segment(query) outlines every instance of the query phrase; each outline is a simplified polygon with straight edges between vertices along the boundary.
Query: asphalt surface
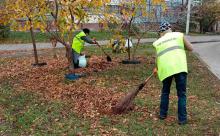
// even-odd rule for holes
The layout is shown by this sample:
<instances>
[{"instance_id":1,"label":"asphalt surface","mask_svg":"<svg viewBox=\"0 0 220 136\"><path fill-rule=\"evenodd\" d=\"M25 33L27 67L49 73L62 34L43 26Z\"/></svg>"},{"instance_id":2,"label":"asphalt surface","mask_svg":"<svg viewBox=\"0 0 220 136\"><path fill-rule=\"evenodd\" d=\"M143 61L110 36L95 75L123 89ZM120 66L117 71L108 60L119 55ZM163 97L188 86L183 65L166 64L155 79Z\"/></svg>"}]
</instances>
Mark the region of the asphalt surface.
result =
<instances>
[{"instance_id":1,"label":"asphalt surface","mask_svg":"<svg viewBox=\"0 0 220 136\"><path fill-rule=\"evenodd\" d=\"M203 43L193 44L193 47L194 51L201 60L206 63L211 72L218 77L219 80L220 78L220 42L210 42L208 43Z\"/></svg>"},{"instance_id":2,"label":"asphalt surface","mask_svg":"<svg viewBox=\"0 0 220 136\"><path fill-rule=\"evenodd\" d=\"M20 50L32 50L33 48L33 47L32 43L27 43L25 44L0 44L0 51L5 51L3 50L7 51ZM37 44L37 49L43 49L52 48L52 47L51 43L37 43L36 46ZM140 43L151 43L157 39L151 38L148 39L141 39ZM102 40L104 41L99 41L97 42L101 45L105 45L109 43L109 40ZM63 48L64 46L60 43L58 43L57 46L57 48ZM138 41L135 39L132 41L135 43ZM86 44L86 46L89 46L89 44Z\"/></svg>"},{"instance_id":3,"label":"asphalt surface","mask_svg":"<svg viewBox=\"0 0 220 136\"><path fill-rule=\"evenodd\" d=\"M32 50L33 48L33 47L32 43L28 43L26 44L0 44L0 51L5 51L22 50ZM187 36L187 40L188 39L193 43L197 43L214 42L219 41L220 43L220 35L215 35L211 36ZM41 49L52 48L52 47L51 43L37 43L37 49ZM149 38L145 39L142 39L141 38L140 43L151 43L155 41L157 39L153 38ZM104 40L102 41L98 41L100 45L105 45L109 43L109 41L108 40ZM58 43L57 46L57 48L63 48L64 46L62 44ZM137 43L137 40L135 39L134 38L133 43Z\"/></svg>"}]
</instances>

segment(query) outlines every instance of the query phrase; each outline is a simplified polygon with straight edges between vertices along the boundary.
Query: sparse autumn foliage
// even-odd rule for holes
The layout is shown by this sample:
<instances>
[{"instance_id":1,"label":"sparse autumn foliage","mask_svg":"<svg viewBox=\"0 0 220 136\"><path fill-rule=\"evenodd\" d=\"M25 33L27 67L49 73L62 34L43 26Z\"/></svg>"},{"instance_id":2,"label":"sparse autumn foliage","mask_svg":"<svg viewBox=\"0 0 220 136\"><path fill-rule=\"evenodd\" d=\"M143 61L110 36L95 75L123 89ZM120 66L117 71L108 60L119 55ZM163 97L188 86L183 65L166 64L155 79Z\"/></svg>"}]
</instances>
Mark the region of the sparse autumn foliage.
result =
<instances>
[{"instance_id":1,"label":"sparse autumn foliage","mask_svg":"<svg viewBox=\"0 0 220 136\"><path fill-rule=\"evenodd\" d=\"M42 21L44 22L42 23L47 23L49 27L50 26L54 27L55 31L49 28L46 29L49 34L56 39L66 47L66 51L67 51L66 55L68 59L69 64L71 72L74 68L73 64L72 59L72 51L71 47L73 36L73 32L80 29L81 24L89 19L88 12L95 7L95 8L99 8L103 6L104 4L109 2L109 0L95 0L97 1L92 0L88 1L89 0L74 0L76 1L68 0L53 0L55 1L50 1L47 7L48 11L48 12L51 16L52 19L48 22L47 19ZM67 35L67 41L65 38Z\"/></svg>"},{"instance_id":2,"label":"sparse autumn foliage","mask_svg":"<svg viewBox=\"0 0 220 136\"><path fill-rule=\"evenodd\" d=\"M3 20L2 20L4 24L10 24L10 28L13 30L20 31L30 31L31 33L32 40L33 44L35 60L35 64L39 65L38 64L38 58L35 40L34 35L34 30L39 29L42 31L44 31L46 26L41 23L42 18L45 18L46 12L46 2L41 0L6 0L4 4L4 9L3 7L2 12L4 12Z\"/></svg>"},{"instance_id":3,"label":"sparse autumn foliage","mask_svg":"<svg viewBox=\"0 0 220 136\"><path fill-rule=\"evenodd\" d=\"M80 29L81 24L89 20L89 13L97 14L97 16L102 24L103 23L105 28L112 29L108 26L114 25L117 27L113 27L112 30L116 37L120 37L122 30L127 30L128 34L127 38L131 37L131 33L134 33L137 38L141 40L141 35L136 31L132 30L132 23L138 18L147 16L152 18L156 16L153 12L147 13L147 5L145 0L140 0L132 1L134 0L124 1L120 1L119 6L119 11L110 11L108 4L109 5L110 0L53 0L54 1L48 0L43 1L41 0L8 0L5 5L7 13L9 20L5 21L10 23L12 28L16 30L25 31L30 30L32 33L33 44L36 51L34 36L33 31L37 29L43 32L48 32L49 36L54 38L65 46L67 51L66 55L68 59L70 71L75 67L73 67L71 46L73 37L73 32ZM152 4L161 4L163 8L165 5L164 0L152 0ZM130 47L129 50L129 56L128 54L130 60ZM21 19L24 23L20 23ZM35 52L35 58L37 59L36 54ZM38 60L35 61L38 62Z\"/></svg>"},{"instance_id":4,"label":"sparse autumn foliage","mask_svg":"<svg viewBox=\"0 0 220 136\"><path fill-rule=\"evenodd\" d=\"M200 31L201 33L206 31L210 31L213 25L219 20L220 20L220 3L216 0L204 0L202 5L200 5L196 7L193 9L194 11L193 19L196 21L198 21L200 25Z\"/></svg>"},{"instance_id":5,"label":"sparse autumn foliage","mask_svg":"<svg viewBox=\"0 0 220 136\"><path fill-rule=\"evenodd\" d=\"M137 19L138 21L142 18L156 18L156 16L154 12L153 11L149 12L148 12L147 8L147 4L146 0L135 0L137 1L131 0L121 0L123 1L119 1L118 5L119 9L114 11L111 10L111 4L106 4L106 6L102 9L103 14L100 14L99 18L100 22L100 23L104 24L105 29L110 30L113 34L113 39L122 41L123 37L127 39L130 38L133 33L138 40L138 42L133 52L133 58L134 60L134 55L139 44L140 40L143 36L141 32L134 29L138 23ZM164 0L151 0L152 5L153 4L160 5L162 7L164 11L166 6ZM128 59L130 60L131 57L130 48L128 48ZM123 31L127 31L127 36L125 37L121 36ZM100 13L102 12L98 9L97 9L96 13Z\"/></svg>"},{"instance_id":6,"label":"sparse autumn foliage","mask_svg":"<svg viewBox=\"0 0 220 136\"><path fill-rule=\"evenodd\" d=\"M108 0L73 0L75 1L69 0L52 0L54 1L48 0L8 0L5 4L4 12L6 12L4 22L11 24L11 28L15 30L25 31L29 30L32 32L33 44L36 49L33 31L37 29L43 32L48 32L49 36L55 38L59 42L63 44L66 48L68 61L70 65L70 71L74 68L72 63L71 46L72 41L73 37L73 32L80 29L81 24L89 19L88 12L95 7L96 8L100 8L104 5L110 1ZM37 58L35 53L36 62L38 62ZM23 23L19 22L22 20ZM66 39L67 36L67 41Z\"/></svg>"}]
</instances>

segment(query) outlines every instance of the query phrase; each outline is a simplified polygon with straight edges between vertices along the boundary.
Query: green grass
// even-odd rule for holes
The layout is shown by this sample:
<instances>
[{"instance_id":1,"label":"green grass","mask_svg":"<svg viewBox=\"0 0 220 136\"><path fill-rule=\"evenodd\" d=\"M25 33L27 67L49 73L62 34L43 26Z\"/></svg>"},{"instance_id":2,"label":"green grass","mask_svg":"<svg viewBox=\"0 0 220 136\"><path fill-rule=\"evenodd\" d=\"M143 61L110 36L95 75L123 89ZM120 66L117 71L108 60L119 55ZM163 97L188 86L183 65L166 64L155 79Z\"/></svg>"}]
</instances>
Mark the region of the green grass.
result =
<instances>
[{"instance_id":1,"label":"green grass","mask_svg":"<svg viewBox=\"0 0 220 136\"><path fill-rule=\"evenodd\" d=\"M30 32L21 32L11 31L8 38L4 39L0 39L0 43L30 43L32 42L31 37L31 36ZM35 33L35 36L36 42L48 42L49 40L46 34L45 33L37 32L39 33Z\"/></svg>"},{"instance_id":2,"label":"green grass","mask_svg":"<svg viewBox=\"0 0 220 136\"><path fill-rule=\"evenodd\" d=\"M94 121L90 118L83 118L79 115L70 111L69 100L46 100L37 94L26 91L16 90L16 88L12 88L9 78L0 84L0 106L1 110L0 119L0 135L78 135L100 135L109 134L103 132L112 132L108 135L122 135L135 136L158 135L220 135L220 109L219 104L216 103L216 98L220 98L220 94L218 86L219 82L197 58L193 54L189 53L188 56L189 69L187 91L188 100L187 101L187 107L189 123L184 126L179 126L177 123L177 103L175 86L174 82L171 88L169 111L169 116L173 119L170 121L161 121L156 118L159 109L160 97L161 83L157 78L153 78L140 93L136 98L134 102L136 106L134 110L122 115L103 115L99 118L97 127L93 128L91 126ZM133 89L150 74L155 64L148 63L152 60L152 58L154 51L152 47L146 46L141 46L138 50L137 54L141 56L145 59L143 63L136 65L125 65L121 64L108 70L92 74L95 79L102 79L105 83L103 84L92 83L97 87L118 88L113 91L120 92L126 92ZM102 54L97 47L88 47L87 49L91 54L100 55ZM111 54L113 59L119 58L124 59L127 54ZM8 65L3 58L1 66ZM129 84L123 85L123 82L128 82ZM109 54L111 49L106 49ZM69 80L67 84L72 84Z\"/></svg>"},{"instance_id":3,"label":"green grass","mask_svg":"<svg viewBox=\"0 0 220 136\"><path fill-rule=\"evenodd\" d=\"M2 39L0 39L0 43L30 43L32 42L30 32L23 32L11 31L8 38ZM94 37L98 40L110 40L112 37L112 33L108 31L91 31L90 35L89 36L90 38L94 38ZM47 34L45 33L40 32L36 32L35 35L36 42L50 42L50 41ZM143 35L143 38L153 38L157 37L157 34L153 32L148 32ZM125 36L126 36L126 33L122 34ZM76 31L75 34L77 33Z\"/></svg>"},{"instance_id":4,"label":"green grass","mask_svg":"<svg viewBox=\"0 0 220 136\"><path fill-rule=\"evenodd\" d=\"M16 92L9 84L5 82L6 83L1 83L0 96L0 101L1 105L0 106L1 110L0 121L0 135L57 135L61 135L65 134L70 135L76 135L80 133L84 135L88 134L90 126L90 121L82 118L74 113L68 113L69 107L68 105L60 101L49 101L43 100L37 95L32 93L24 92Z\"/></svg>"}]
</instances>

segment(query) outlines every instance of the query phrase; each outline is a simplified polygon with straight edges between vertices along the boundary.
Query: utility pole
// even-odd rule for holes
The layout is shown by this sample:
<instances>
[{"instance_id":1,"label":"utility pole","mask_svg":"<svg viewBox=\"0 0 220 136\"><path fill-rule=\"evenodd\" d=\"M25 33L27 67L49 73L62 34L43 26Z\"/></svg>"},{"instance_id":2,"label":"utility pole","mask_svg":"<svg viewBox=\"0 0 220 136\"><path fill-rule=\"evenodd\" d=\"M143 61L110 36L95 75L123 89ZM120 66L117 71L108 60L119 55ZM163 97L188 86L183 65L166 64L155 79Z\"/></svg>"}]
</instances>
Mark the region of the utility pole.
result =
<instances>
[{"instance_id":1,"label":"utility pole","mask_svg":"<svg viewBox=\"0 0 220 136\"><path fill-rule=\"evenodd\" d=\"M190 15L191 7L191 0L188 0L187 14L187 18L186 27L186 35L188 35L189 31Z\"/></svg>"}]
</instances>

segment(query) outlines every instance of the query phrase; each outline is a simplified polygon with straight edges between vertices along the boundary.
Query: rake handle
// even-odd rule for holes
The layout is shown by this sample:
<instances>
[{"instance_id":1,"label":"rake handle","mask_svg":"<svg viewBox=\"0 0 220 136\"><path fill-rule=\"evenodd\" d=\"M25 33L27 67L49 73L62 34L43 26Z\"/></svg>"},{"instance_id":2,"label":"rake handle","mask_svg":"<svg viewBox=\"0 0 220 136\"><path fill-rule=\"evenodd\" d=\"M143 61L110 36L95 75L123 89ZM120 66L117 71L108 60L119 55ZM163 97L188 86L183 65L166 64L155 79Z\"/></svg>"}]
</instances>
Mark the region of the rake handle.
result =
<instances>
[{"instance_id":1,"label":"rake handle","mask_svg":"<svg viewBox=\"0 0 220 136\"><path fill-rule=\"evenodd\" d=\"M107 56L109 56L104 50L97 42L96 44L100 49L101 47L102 52Z\"/></svg>"},{"instance_id":2,"label":"rake handle","mask_svg":"<svg viewBox=\"0 0 220 136\"><path fill-rule=\"evenodd\" d=\"M148 78L143 82L144 86L150 79L154 74L154 73L153 71L149 77L148 75Z\"/></svg>"}]
</instances>

